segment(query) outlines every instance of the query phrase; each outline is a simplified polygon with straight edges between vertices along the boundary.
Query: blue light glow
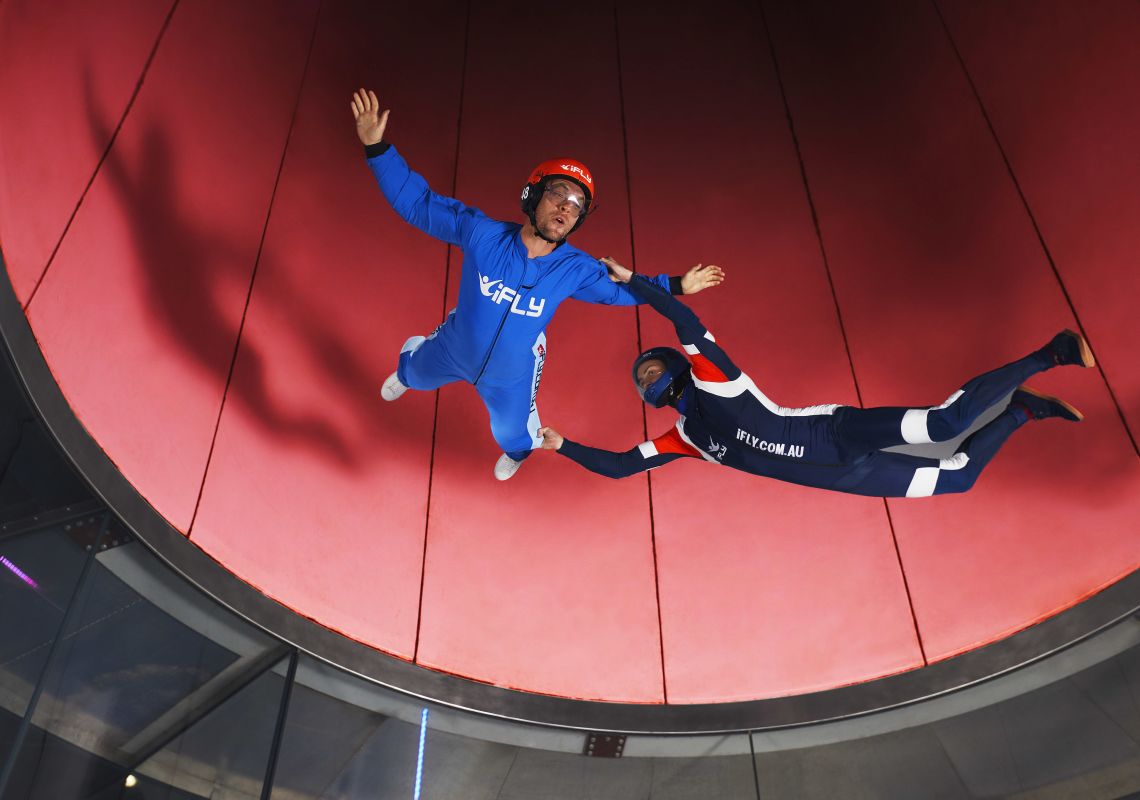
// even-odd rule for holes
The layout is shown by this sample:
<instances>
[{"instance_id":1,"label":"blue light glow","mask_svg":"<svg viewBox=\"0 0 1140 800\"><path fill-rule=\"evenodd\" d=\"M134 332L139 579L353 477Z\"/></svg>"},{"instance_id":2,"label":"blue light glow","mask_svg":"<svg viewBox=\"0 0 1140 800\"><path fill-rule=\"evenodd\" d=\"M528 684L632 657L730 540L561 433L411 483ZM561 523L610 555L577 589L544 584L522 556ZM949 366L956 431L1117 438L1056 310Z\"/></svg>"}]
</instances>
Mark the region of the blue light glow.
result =
<instances>
[{"instance_id":1,"label":"blue light glow","mask_svg":"<svg viewBox=\"0 0 1140 800\"><path fill-rule=\"evenodd\" d=\"M418 755L413 800L420 800L425 741L428 715L428 709L424 708L421 715L421 720Z\"/></svg>"}]
</instances>

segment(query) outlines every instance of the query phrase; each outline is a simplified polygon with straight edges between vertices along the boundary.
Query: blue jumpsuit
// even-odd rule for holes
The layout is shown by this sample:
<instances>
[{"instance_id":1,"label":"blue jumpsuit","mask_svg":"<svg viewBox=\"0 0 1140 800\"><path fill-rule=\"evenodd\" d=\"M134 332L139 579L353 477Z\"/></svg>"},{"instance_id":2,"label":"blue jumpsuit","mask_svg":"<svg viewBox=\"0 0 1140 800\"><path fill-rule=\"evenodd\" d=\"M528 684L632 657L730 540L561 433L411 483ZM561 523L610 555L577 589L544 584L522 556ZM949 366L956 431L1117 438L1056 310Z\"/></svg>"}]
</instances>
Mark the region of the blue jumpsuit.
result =
<instances>
[{"instance_id":1,"label":"blue jumpsuit","mask_svg":"<svg viewBox=\"0 0 1140 800\"><path fill-rule=\"evenodd\" d=\"M624 453L594 449L565 439L559 452L594 472L618 479L685 457L694 457L787 482L869 496L914 497L967 491L1009 435L1029 418L1021 408L1009 408L964 441L953 456L939 460L880 450L887 447L950 440L966 431L977 417L1032 375L1055 366L1051 354L1044 349L971 380L939 406L927 408L884 407L864 409L833 404L790 409L776 405L732 362L690 308L635 275L629 286L672 322L692 364L691 383L683 390L678 406L681 416L673 429Z\"/></svg>"},{"instance_id":2,"label":"blue jumpsuit","mask_svg":"<svg viewBox=\"0 0 1140 800\"><path fill-rule=\"evenodd\" d=\"M493 437L508 455L520 461L541 443L536 397L547 352L545 330L559 304L568 297L589 302L630 306L642 302L624 285L611 281L603 264L564 241L546 257L530 258L520 236L522 225L492 220L477 209L431 191L424 179L412 170L392 145L375 154L371 148L367 162L388 202L404 220L436 238L461 248L464 254L457 305L426 341L410 340L400 355L397 373L401 383L413 389L432 390L459 379L473 384L488 410ZM653 279L659 287L670 288L669 276L661 275Z\"/></svg>"}]
</instances>

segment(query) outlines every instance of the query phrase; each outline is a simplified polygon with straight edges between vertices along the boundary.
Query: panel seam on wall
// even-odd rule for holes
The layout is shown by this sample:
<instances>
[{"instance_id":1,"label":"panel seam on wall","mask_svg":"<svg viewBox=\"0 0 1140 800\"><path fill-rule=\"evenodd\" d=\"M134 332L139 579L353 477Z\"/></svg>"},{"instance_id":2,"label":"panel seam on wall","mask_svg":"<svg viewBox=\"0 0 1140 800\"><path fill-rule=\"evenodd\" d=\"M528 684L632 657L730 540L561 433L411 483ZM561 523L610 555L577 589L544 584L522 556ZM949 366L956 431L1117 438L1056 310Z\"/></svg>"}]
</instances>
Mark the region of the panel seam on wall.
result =
<instances>
[{"instance_id":1,"label":"panel seam on wall","mask_svg":"<svg viewBox=\"0 0 1140 800\"><path fill-rule=\"evenodd\" d=\"M124 124L132 109L167 30L180 0L174 1L161 27L140 73L137 81L117 124L108 141L90 177L66 222L62 231L30 293L27 300L22 306L26 315L45 278L77 215L111 151Z\"/></svg>"},{"instance_id":2,"label":"panel seam on wall","mask_svg":"<svg viewBox=\"0 0 1140 800\"><path fill-rule=\"evenodd\" d=\"M929 666L930 662L927 656L909 584L895 529L888 499L884 497L882 501L890 530L900 574L901 575L911 617L913 628L924 666Z\"/></svg>"},{"instance_id":3,"label":"panel seam on wall","mask_svg":"<svg viewBox=\"0 0 1140 800\"><path fill-rule=\"evenodd\" d=\"M758 770L757 760L753 737L753 731L749 730L747 733L749 745L750 757L754 782L754 786L757 800L762 800Z\"/></svg>"},{"instance_id":4,"label":"panel seam on wall","mask_svg":"<svg viewBox=\"0 0 1140 800\"><path fill-rule=\"evenodd\" d=\"M811 190L804 157L795 128L793 116L777 58L775 47L762 0L757 0L766 39L789 130L799 167L804 190L823 265L848 361L851 376L859 405L864 405L846 329L825 246L821 226ZM924 665L929 664L919 626L900 548L889 505L886 498L882 498L883 505L908 605L917 642Z\"/></svg>"},{"instance_id":5,"label":"panel seam on wall","mask_svg":"<svg viewBox=\"0 0 1140 800\"><path fill-rule=\"evenodd\" d=\"M622 63L618 10L616 2L613 7L615 52L618 84L619 104L622 134L623 156L627 194L627 216L629 224L629 240L632 268L636 270L637 264L633 217L632 188ZM668 703L663 625L654 510L652 473L646 472L646 485L649 515L650 535L658 629L662 695L663 702ZM635 305L635 326L638 352L643 351L641 305ZM649 441L646 404L640 403L644 442Z\"/></svg>"},{"instance_id":6,"label":"panel seam on wall","mask_svg":"<svg viewBox=\"0 0 1140 800\"><path fill-rule=\"evenodd\" d=\"M1095 349L1062 277L1034 213L1017 177L1012 165L962 54L959 49L948 24L936 0L931 0L934 9L992 138L1029 220L1043 252L1078 329L1085 336L1095 355ZM1119 400L1109 381L1102 364L1098 361L1096 367L1108 392L1135 453L1140 457L1140 448Z\"/></svg>"},{"instance_id":7,"label":"panel seam on wall","mask_svg":"<svg viewBox=\"0 0 1140 800\"><path fill-rule=\"evenodd\" d=\"M191 537L210 470L220 428L234 375L258 272L278 189L304 92L323 7L323 0L319 1L315 15L310 40L286 137L282 150L266 213L242 312L211 440L192 516L186 532L187 538Z\"/></svg>"},{"instance_id":8,"label":"panel seam on wall","mask_svg":"<svg viewBox=\"0 0 1140 800\"><path fill-rule=\"evenodd\" d=\"M806 170L806 164L795 128L793 117L779 65L774 44L762 2L757 0L766 39L790 134L797 159L804 191L817 241L824 270L844 345L850 372L857 399L861 408L864 404L851 352L847 333L832 274L819 219Z\"/></svg>"},{"instance_id":9,"label":"panel seam on wall","mask_svg":"<svg viewBox=\"0 0 1140 800\"><path fill-rule=\"evenodd\" d=\"M433 412L432 434L429 458L427 495L425 511L424 528L416 630L412 658L413 663L418 662L418 652L422 624L424 587L426 582L426 564L436 449L436 444L439 421L439 407L440 389L434 391L435 397ZM458 178L462 129L470 35L471 11L471 2L468 0L464 30L464 42L460 78L458 111L456 121L455 155L453 165L453 173L450 194L453 198L458 193ZM440 319L441 323L446 320L452 258L455 246L447 245Z\"/></svg>"}]
</instances>

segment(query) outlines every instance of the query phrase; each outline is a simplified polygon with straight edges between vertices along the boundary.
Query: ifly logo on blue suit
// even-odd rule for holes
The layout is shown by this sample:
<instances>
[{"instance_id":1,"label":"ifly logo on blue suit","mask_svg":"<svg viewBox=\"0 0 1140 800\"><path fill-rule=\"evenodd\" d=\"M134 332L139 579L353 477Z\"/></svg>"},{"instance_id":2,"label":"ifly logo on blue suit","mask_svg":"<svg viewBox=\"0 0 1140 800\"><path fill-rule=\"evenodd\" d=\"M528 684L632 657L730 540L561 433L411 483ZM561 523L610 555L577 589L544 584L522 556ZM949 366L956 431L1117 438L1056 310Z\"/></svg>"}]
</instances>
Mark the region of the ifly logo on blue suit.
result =
<instances>
[{"instance_id":1,"label":"ifly logo on blue suit","mask_svg":"<svg viewBox=\"0 0 1140 800\"><path fill-rule=\"evenodd\" d=\"M490 280L479 273L480 289L482 294L496 304L500 304L504 302L510 302L510 312L524 316L537 317L541 315L545 304L545 299L530 298L527 309L518 306L521 298L515 289L504 286L502 280Z\"/></svg>"}]
</instances>

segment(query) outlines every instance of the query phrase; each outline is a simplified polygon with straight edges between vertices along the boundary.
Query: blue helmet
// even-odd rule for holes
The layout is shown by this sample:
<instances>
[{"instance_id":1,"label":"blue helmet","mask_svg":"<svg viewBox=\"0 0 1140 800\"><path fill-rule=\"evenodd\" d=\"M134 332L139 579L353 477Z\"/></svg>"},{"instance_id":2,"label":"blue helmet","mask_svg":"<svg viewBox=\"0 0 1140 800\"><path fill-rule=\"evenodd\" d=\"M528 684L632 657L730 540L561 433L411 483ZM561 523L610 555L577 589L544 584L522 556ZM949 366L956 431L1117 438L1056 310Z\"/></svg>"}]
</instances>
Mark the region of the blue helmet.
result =
<instances>
[{"instance_id":1,"label":"blue helmet","mask_svg":"<svg viewBox=\"0 0 1140 800\"><path fill-rule=\"evenodd\" d=\"M643 352L635 359L632 370L634 383L643 401L657 408L662 408L678 397L689 381L691 364L681 352L669 347L656 347ZM665 363L664 371L660 377L647 387L643 389L638 382L637 375L638 368L649 359L659 359Z\"/></svg>"}]
</instances>

